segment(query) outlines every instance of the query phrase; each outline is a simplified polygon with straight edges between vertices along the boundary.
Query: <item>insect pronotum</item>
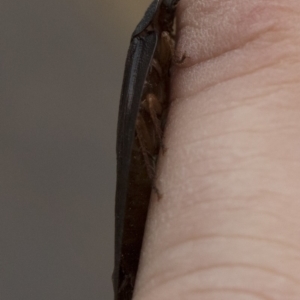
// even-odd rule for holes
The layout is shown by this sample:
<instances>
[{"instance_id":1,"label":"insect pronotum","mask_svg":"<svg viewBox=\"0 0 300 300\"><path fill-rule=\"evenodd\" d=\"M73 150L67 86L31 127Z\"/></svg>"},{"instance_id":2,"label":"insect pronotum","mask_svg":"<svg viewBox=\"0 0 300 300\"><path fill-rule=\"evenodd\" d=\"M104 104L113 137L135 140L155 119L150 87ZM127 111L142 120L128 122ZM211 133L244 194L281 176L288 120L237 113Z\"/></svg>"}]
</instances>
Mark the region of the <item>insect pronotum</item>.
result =
<instances>
[{"instance_id":1,"label":"insect pronotum","mask_svg":"<svg viewBox=\"0 0 300 300\"><path fill-rule=\"evenodd\" d=\"M126 62L119 111L117 138L117 177L115 219L115 264L113 277L115 300L130 300L132 297L139 260L149 201L152 189L160 196L154 182L155 174L155 166L159 151L163 148L162 139L163 129L168 108L170 69L174 48L174 35L173 24L175 9L179 0L154 0L132 34Z\"/></svg>"}]
</instances>

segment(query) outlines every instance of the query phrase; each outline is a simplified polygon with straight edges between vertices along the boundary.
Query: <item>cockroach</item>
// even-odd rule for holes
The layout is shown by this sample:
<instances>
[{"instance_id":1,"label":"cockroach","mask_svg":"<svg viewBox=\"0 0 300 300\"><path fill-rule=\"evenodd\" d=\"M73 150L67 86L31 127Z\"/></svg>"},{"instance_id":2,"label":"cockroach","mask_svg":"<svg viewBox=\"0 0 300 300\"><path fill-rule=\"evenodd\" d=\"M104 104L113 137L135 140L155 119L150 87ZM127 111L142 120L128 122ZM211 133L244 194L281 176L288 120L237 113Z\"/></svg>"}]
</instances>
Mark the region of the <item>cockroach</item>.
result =
<instances>
[{"instance_id":1,"label":"cockroach","mask_svg":"<svg viewBox=\"0 0 300 300\"><path fill-rule=\"evenodd\" d=\"M173 23L176 6L179 0L154 0L146 11L144 16L135 29L132 35L126 62L120 102L117 135L117 176L115 218L115 264L113 278L115 300L128 300L132 299L133 292L142 243L149 201L153 189L160 199L160 193L155 185L155 166L160 149L164 149L162 138L164 125L168 109L169 93L170 68L173 56L174 46L174 29Z\"/></svg>"}]
</instances>

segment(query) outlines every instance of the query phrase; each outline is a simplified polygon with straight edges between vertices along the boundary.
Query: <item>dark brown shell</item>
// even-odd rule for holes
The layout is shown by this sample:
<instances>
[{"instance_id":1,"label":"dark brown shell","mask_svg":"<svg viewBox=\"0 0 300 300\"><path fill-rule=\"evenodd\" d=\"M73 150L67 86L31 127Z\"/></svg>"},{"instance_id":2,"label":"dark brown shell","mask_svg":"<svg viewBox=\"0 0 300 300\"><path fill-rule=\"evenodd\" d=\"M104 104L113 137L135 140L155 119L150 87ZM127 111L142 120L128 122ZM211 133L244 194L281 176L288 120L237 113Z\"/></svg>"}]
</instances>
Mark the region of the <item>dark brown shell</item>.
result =
<instances>
[{"instance_id":1,"label":"dark brown shell","mask_svg":"<svg viewBox=\"0 0 300 300\"><path fill-rule=\"evenodd\" d=\"M141 149L141 139L137 135L137 118L143 118L144 128L140 135L144 135L147 154L154 167L160 149L161 143L157 136L150 114L142 104L150 92L158 99L163 111L157 116L162 126L168 109L169 89L169 70L172 59L173 43L168 43L162 37L162 32L168 32L172 35L172 26L175 8L174 1L169 1L171 6L166 6L162 0L154 0L146 12L145 16L138 25L132 36L131 42L127 57L120 103L117 138L117 177L115 219L115 264L113 277L115 300L130 300L132 297L139 260L147 214L154 176L149 176L149 162L145 161L145 153ZM154 66L153 59L160 66L159 70Z\"/></svg>"}]
</instances>

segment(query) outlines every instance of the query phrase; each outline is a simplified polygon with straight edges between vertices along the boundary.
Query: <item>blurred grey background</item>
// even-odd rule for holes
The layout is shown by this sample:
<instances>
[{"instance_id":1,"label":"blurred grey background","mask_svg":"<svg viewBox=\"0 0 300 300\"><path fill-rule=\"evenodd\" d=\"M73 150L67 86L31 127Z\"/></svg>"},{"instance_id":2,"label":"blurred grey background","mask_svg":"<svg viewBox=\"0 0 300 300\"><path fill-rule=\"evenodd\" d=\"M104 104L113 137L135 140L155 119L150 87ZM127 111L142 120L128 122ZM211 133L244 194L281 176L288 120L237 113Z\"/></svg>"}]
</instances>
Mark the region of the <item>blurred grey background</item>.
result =
<instances>
[{"instance_id":1,"label":"blurred grey background","mask_svg":"<svg viewBox=\"0 0 300 300\"><path fill-rule=\"evenodd\" d=\"M25 0L2 0L0 4L0 95L1 99L0 122L0 294L0 300L43 300L112 299L111 275L113 267L114 203L115 181L115 146L118 106L124 66L130 35L151 0Z\"/></svg>"}]
</instances>

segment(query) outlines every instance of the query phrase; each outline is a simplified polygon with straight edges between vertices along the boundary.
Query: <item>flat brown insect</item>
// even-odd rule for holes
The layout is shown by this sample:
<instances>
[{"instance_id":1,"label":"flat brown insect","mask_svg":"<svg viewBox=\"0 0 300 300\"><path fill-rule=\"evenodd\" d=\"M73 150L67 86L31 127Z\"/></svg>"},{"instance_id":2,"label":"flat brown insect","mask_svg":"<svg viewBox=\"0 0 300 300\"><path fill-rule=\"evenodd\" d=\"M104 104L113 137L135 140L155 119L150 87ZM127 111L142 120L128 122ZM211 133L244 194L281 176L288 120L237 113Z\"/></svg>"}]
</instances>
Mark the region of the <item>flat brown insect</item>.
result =
<instances>
[{"instance_id":1,"label":"flat brown insect","mask_svg":"<svg viewBox=\"0 0 300 300\"><path fill-rule=\"evenodd\" d=\"M162 142L163 130L168 109L170 69L174 48L173 20L176 6L179 0L154 0L146 11L145 15L136 28L132 35L126 62L119 111L117 139L117 177L115 218L115 265L113 277L115 300L130 300L132 297L139 260L148 208L149 201L152 189L160 196L154 182L156 162L160 149L164 149Z\"/></svg>"}]
</instances>

